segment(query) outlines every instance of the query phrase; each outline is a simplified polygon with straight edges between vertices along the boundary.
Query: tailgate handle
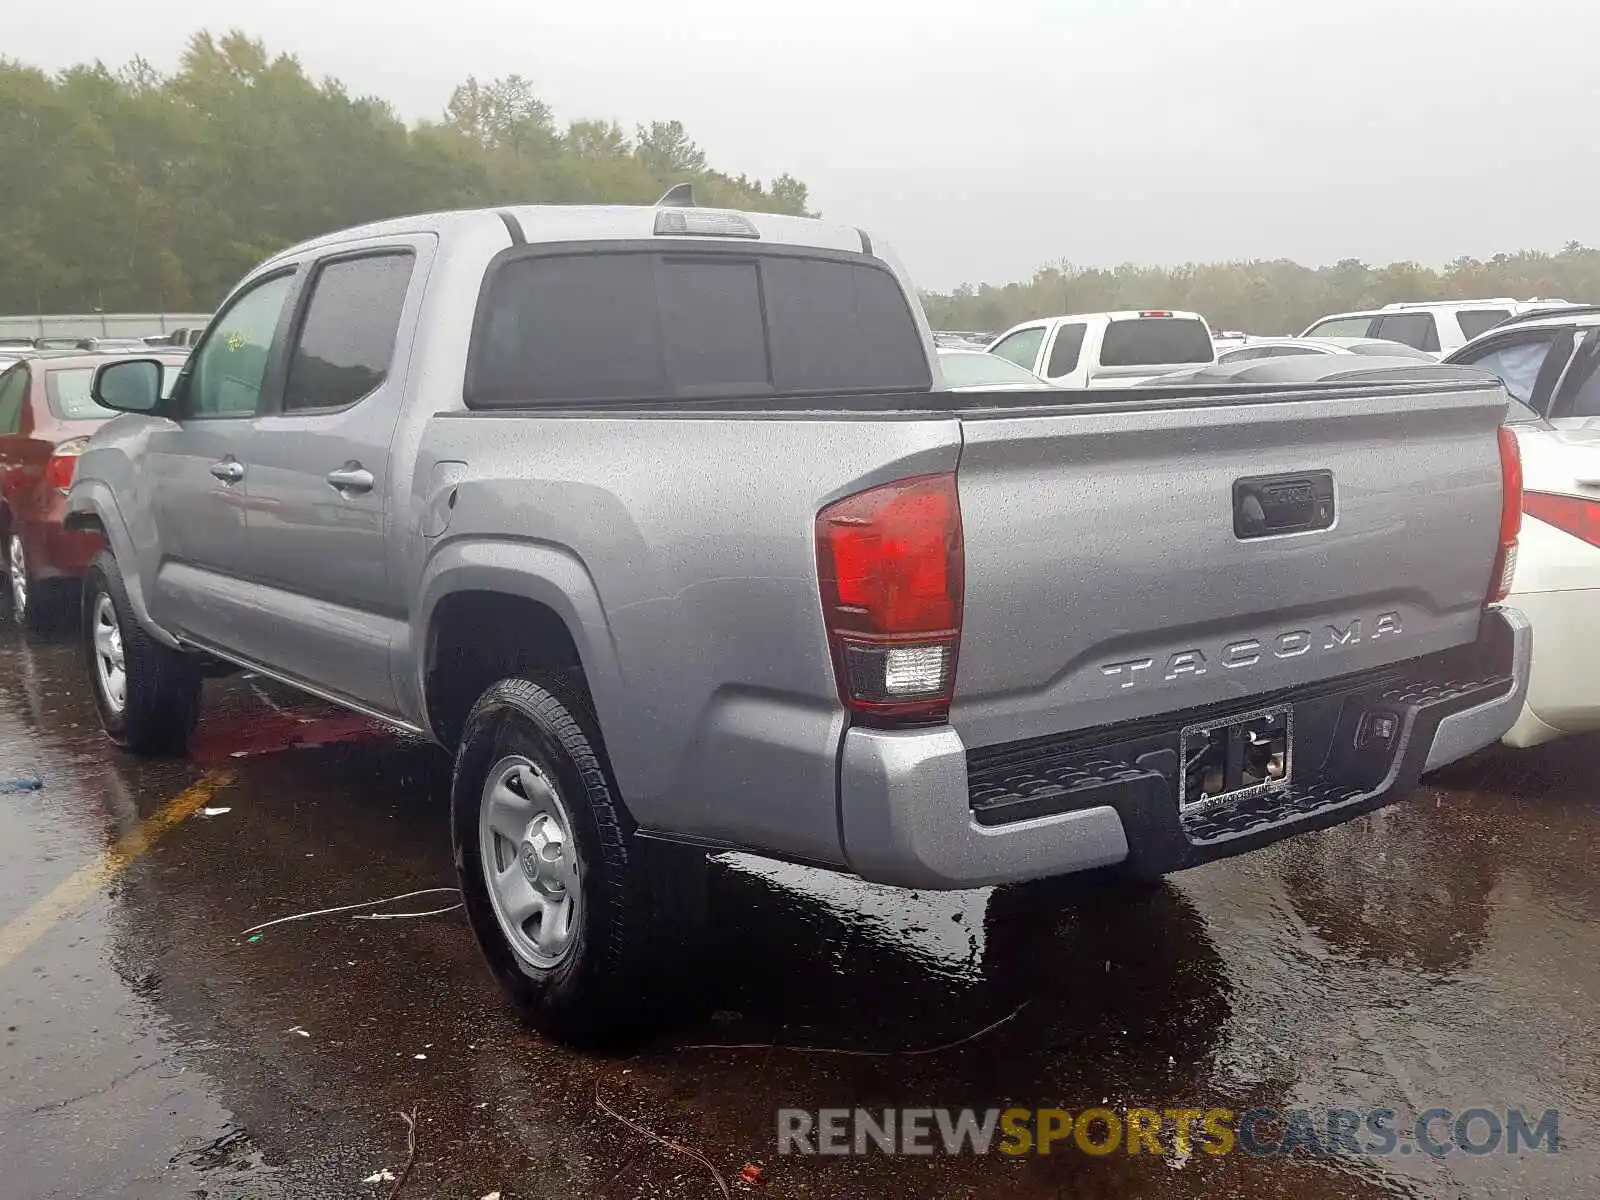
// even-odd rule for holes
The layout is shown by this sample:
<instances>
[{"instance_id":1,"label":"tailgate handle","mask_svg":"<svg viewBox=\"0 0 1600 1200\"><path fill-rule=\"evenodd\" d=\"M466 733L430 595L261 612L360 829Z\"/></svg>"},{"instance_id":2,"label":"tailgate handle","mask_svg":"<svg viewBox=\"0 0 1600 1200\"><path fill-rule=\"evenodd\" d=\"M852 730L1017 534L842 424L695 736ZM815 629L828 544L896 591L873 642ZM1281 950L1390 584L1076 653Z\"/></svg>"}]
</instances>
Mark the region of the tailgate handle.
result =
<instances>
[{"instance_id":1,"label":"tailgate handle","mask_svg":"<svg viewBox=\"0 0 1600 1200\"><path fill-rule=\"evenodd\" d=\"M1233 483L1233 524L1235 536L1242 540L1328 529L1335 521L1335 498L1332 472L1324 470L1302 473L1240 478Z\"/></svg>"}]
</instances>

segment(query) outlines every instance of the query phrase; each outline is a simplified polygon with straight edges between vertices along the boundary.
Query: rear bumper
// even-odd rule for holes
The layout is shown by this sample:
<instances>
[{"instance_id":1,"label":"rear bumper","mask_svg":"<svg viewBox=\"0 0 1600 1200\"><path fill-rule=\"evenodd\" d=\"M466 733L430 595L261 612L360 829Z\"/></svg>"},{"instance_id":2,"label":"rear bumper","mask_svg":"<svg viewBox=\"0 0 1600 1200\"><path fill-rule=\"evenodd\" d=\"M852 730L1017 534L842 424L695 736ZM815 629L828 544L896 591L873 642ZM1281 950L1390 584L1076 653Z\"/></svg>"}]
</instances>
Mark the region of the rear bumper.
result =
<instances>
[{"instance_id":1,"label":"rear bumper","mask_svg":"<svg viewBox=\"0 0 1600 1200\"><path fill-rule=\"evenodd\" d=\"M1486 612L1477 642L1446 653L1245 702L1119 726L967 752L954 728L886 732L856 728L845 734L840 780L841 829L850 868L869 880L928 889L982 886L1064 874L1123 862L1142 875L1170 872L1247 851L1291 835L1337 824L1405 796L1423 774L1499 740L1512 725L1525 702L1532 649L1532 627L1518 611L1505 609ZM1291 708L1295 728L1293 761L1287 786L1241 801L1225 800L1179 812L1178 744L1183 728L1277 705ZM1368 713L1395 716L1393 738L1357 749L1354 731Z\"/></svg>"},{"instance_id":2,"label":"rear bumper","mask_svg":"<svg viewBox=\"0 0 1600 1200\"><path fill-rule=\"evenodd\" d=\"M65 513L65 498L52 497L52 501L41 517L19 520L18 525L33 575L40 580L82 578L93 558L105 545L103 537L95 531L66 530L62 523Z\"/></svg>"}]
</instances>

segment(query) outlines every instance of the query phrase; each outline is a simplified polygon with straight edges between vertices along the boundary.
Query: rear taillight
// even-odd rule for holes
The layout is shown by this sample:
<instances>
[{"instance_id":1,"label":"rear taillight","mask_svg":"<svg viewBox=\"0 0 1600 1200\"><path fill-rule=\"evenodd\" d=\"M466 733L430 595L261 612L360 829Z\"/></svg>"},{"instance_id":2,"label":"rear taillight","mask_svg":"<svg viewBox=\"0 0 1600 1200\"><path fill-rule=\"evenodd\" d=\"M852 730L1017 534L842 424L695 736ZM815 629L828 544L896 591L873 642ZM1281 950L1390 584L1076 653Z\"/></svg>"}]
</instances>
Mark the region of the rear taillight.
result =
<instances>
[{"instance_id":1,"label":"rear taillight","mask_svg":"<svg viewBox=\"0 0 1600 1200\"><path fill-rule=\"evenodd\" d=\"M818 569L825 618L841 700L851 711L887 723L942 720L948 715L954 684L963 608L964 558L960 510L954 474L938 474L904 479L849 496L821 509L816 519Z\"/></svg>"},{"instance_id":2,"label":"rear taillight","mask_svg":"<svg viewBox=\"0 0 1600 1200\"><path fill-rule=\"evenodd\" d=\"M1537 492L1525 492L1523 508L1525 514L1555 527L1594 546L1600 547L1600 502L1569 496Z\"/></svg>"},{"instance_id":3,"label":"rear taillight","mask_svg":"<svg viewBox=\"0 0 1600 1200\"><path fill-rule=\"evenodd\" d=\"M75 474L77 460L87 446L87 437L61 443L56 447L46 465L45 474L45 483L64 495L70 490Z\"/></svg>"},{"instance_id":4,"label":"rear taillight","mask_svg":"<svg viewBox=\"0 0 1600 1200\"><path fill-rule=\"evenodd\" d=\"M1497 603L1509 596L1516 565L1518 540L1523 509L1523 472L1519 445L1514 432L1507 425L1498 428L1499 452L1502 476L1502 503L1497 552L1486 602Z\"/></svg>"}]
</instances>

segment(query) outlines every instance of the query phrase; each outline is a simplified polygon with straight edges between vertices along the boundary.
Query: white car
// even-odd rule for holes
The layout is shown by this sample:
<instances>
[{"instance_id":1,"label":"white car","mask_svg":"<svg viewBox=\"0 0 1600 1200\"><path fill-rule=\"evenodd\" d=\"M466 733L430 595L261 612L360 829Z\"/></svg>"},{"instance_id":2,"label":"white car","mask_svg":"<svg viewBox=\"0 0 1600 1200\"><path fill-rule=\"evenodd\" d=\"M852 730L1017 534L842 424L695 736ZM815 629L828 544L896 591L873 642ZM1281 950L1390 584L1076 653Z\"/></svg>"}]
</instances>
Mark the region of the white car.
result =
<instances>
[{"instance_id":1,"label":"white car","mask_svg":"<svg viewBox=\"0 0 1600 1200\"><path fill-rule=\"evenodd\" d=\"M1410 358L1433 362L1433 355L1398 342L1362 337L1288 337L1276 338L1250 338L1244 344L1226 349L1218 347L1217 362L1223 364L1268 358L1310 355L1352 354L1394 358Z\"/></svg>"},{"instance_id":2,"label":"white car","mask_svg":"<svg viewBox=\"0 0 1600 1200\"><path fill-rule=\"evenodd\" d=\"M1560 313L1529 313L1478 338L1446 359L1450 363L1482 367L1501 377L1515 400L1511 422L1521 448L1524 477L1524 518L1509 604L1523 612L1534 625L1534 655L1526 704L1519 720L1503 739L1510 746L1530 746L1571 734L1600 730L1600 307L1572 307Z\"/></svg>"},{"instance_id":3,"label":"white car","mask_svg":"<svg viewBox=\"0 0 1600 1200\"><path fill-rule=\"evenodd\" d=\"M1159 309L1075 314L1033 320L1008 329L988 347L988 352L1024 367L1053 386L1067 388L1133 387L1148 383L1164 375L1215 363L1216 352L1208 324L1197 313Z\"/></svg>"},{"instance_id":4,"label":"white car","mask_svg":"<svg viewBox=\"0 0 1600 1200\"><path fill-rule=\"evenodd\" d=\"M1566 306L1568 302L1561 300L1536 300L1520 301L1510 298L1429 302L1394 302L1375 310L1332 314L1318 320L1302 332L1302 337L1343 337L1374 338L1398 342L1435 355L1448 355L1508 318L1531 311Z\"/></svg>"},{"instance_id":5,"label":"white car","mask_svg":"<svg viewBox=\"0 0 1600 1200\"><path fill-rule=\"evenodd\" d=\"M937 355L939 368L948 391L1002 390L1009 391L1050 388L1050 384L1024 368L1006 359L978 350L940 348Z\"/></svg>"}]
</instances>

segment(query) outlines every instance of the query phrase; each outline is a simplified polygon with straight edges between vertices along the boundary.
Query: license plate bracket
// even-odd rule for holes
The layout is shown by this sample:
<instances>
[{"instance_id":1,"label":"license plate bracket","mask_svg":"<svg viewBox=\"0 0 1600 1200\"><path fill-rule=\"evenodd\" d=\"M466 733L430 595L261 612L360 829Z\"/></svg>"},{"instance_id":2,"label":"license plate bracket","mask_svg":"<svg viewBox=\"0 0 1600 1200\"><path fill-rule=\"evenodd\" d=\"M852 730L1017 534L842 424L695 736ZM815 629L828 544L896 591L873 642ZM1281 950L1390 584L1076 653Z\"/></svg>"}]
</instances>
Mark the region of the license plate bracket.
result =
<instances>
[{"instance_id":1,"label":"license plate bracket","mask_svg":"<svg viewBox=\"0 0 1600 1200\"><path fill-rule=\"evenodd\" d=\"M1293 711L1291 706L1278 706L1184 727L1180 736L1179 812L1237 801L1289 787L1292 764L1293 740Z\"/></svg>"}]
</instances>

